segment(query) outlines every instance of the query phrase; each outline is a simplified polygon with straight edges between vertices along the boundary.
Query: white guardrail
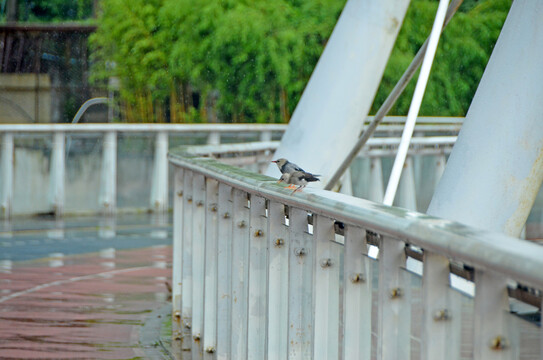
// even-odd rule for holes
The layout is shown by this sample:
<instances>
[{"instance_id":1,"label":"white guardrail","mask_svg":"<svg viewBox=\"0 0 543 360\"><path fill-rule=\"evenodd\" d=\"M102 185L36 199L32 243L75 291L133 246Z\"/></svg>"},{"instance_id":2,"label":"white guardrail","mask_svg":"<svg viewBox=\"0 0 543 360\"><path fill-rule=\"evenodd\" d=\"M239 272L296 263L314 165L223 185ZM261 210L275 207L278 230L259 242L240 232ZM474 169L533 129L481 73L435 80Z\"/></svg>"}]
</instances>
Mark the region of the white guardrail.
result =
<instances>
[{"instance_id":1,"label":"white guardrail","mask_svg":"<svg viewBox=\"0 0 543 360\"><path fill-rule=\"evenodd\" d=\"M154 211L166 211L168 207L168 165L166 157L169 146L170 137L183 134L207 134L207 144L217 144L221 142L221 136L226 134L255 133L261 141L270 141L275 133L283 134L287 125L241 124L86 124L25 124L23 125L0 125L0 139L1 143L0 154L0 215L5 218L10 218L14 193L15 140L20 137L29 137L49 134L52 139L52 146L49 164L49 196L51 209L58 216L64 215L65 202L66 156L67 151L66 140L67 135L80 136L87 134L102 137L102 145L100 187L98 201L102 213L107 214L114 213L117 209L117 140L118 134L141 134L145 136L153 135L155 139L154 144L154 157L152 182L149 203L149 208ZM17 166L26 166L19 162Z\"/></svg>"},{"instance_id":2,"label":"white guardrail","mask_svg":"<svg viewBox=\"0 0 543 360\"><path fill-rule=\"evenodd\" d=\"M332 192L309 188L293 195L274 179L225 164L207 156L224 151L220 146L174 148L167 157L174 167L173 312L173 341L185 357L196 359L463 359L541 359L542 332L540 327L527 322L508 312L487 313L504 296L511 296L510 301L529 308L537 314L543 287L543 247L530 242L472 228L453 222ZM511 279L509 289L496 288L490 283L476 288L474 300L438 281L443 277L424 273L422 279L406 270L406 261L427 261L426 254L436 254L448 260L451 276L467 279L489 272ZM379 261L368 257L368 243L379 247ZM258 149L263 153L273 148L271 144ZM437 298L443 300L439 306L431 301ZM480 323L500 324L490 328ZM476 329L493 329L488 334Z\"/></svg>"},{"instance_id":3,"label":"white guardrail","mask_svg":"<svg viewBox=\"0 0 543 360\"><path fill-rule=\"evenodd\" d=\"M51 137L51 151L48 174L49 178L48 199L50 210L58 216L65 214L66 202L66 155L71 150L66 137L89 136L97 136L102 138L102 143L99 196L97 196L98 207L103 214L112 214L118 209L117 198L118 157L117 152L118 135L137 134L155 136L151 191L148 208L153 211L162 212L168 210L168 170L166 156L171 138L183 134L196 134L207 133L207 144L220 144L225 135L235 136L240 133L256 133L260 141L268 141L279 138L288 125L280 124L117 124L22 124L0 125L0 217L10 218L12 214L14 195L14 174L16 142L17 138L39 137L45 134ZM415 131L418 136L410 149L410 154L447 154L454 143L462 122L462 118L421 117ZM398 145L405 117L386 117L376 132L377 139L372 139L361 155L371 157L391 156ZM30 176L42 176L36 169ZM18 160L17 166L30 166ZM246 159L247 163L254 163L254 159ZM371 121L370 116L366 122Z\"/></svg>"}]
</instances>

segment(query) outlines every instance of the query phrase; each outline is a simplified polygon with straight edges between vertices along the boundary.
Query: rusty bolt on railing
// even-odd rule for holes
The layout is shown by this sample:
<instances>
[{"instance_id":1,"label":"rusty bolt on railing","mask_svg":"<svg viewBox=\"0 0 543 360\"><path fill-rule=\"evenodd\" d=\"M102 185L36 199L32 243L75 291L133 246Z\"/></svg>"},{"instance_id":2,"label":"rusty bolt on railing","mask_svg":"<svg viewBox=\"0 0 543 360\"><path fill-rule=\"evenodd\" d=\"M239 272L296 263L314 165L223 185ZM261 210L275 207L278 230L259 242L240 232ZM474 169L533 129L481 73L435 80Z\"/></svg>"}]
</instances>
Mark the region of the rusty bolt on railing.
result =
<instances>
[{"instance_id":1,"label":"rusty bolt on railing","mask_svg":"<svg viewBox=\"0 0 543 360\"><path fill-rule=\"evenodd\" d=\"M215 352L215 348L213 346L209 346L204 350L208 353L212 353L211 354Z\"/></svg>"},{"instance_id":2,"label":"rusty bolt on railing","mask_svg":"<svg viewBox=\"0 0 543 360\"><path fill-rule=\"evenodd\" d=\"M263 231L259 229L260 230L255 231L254 236L257 237L262 237L264 233Z\"/></svg>"},{"instance_id":3,"label":"rusty bolt on railing","mask_svg":"<svg viewBox=\"0 0 543 360\"><path fill-rule=\"evenodd\" d=\"M442 321L449 320L451 316L450 315L449 311L446 309L441 309L436 311L435 311L433 315L433 319L436 321Z\"/></svg>"},{"instance_id":4,"label":"rusty bolt on railing","mask_svg":"<svg viewBox=\"0 0 543 360\"><path fill-rule=\"evenodd\" d=\"M230 217L230 213L229 212L225 212L223 215L224 220L225 219L229 219Z\"/></svg>"},{"instance_id":5,"label":"rusty bolt on railing","mask_svg":"<svg viewBox=\"0 0 543 360\"><path fill-rule=\"evenodd\" d=\"M354 273L349 277L351 282L354 283L365 282L366 280L364 274L360 273Z\"/></svg>"},{"instance_id":6,"label":"rusty bolt on railing","mask_svg":"<svg viewBox=\"0 0 543 360\"><path fill-rule=\"evenodd\" d=\"M201 338L200 334L196 334L192 336L194 337L193 338L195 342L199 342Z\"/></svg>"},{"instance_id":7,"label":"rusty bolt on railing","mask_svg":"<svg viewBox=\"0 0 543 360\"><path fill-rule=\"evenodd\" d=\"M214 204L212 206L211 204L210 211L213 212L217 212L217 206L218 205Z\"/></svg>"},{"instance_id":8,"label":"rusty bolt on railing","mask_svg":"<svg viewBox=\"0 0 543 360\"><path fill-rule=\"evenodd\" d=\"M186 329L191 329L191 323L187 322L186 321L184 325Z\"/></svg>"},{"instance_id":9,"label":"rusty bolt on railing","mask_svg":"<svg viewBox=\"0 0 543 360\"><path fill-rule=\"evenodd\" d=\"M182 197L183 195L183 191L178 191L177 194L178 197Z\"/></svg>"},{"instance_id":10,"label":"rusty bolt on railing","mask_svg":"<svg viewBox=\"0 0 543 360\"><path fill-rule=\"evenodd\" d=\"M173 334L173 338L176 340L180 340L182 339L182 335L180 331L175 331Z\"/></svg>"},{"instance_id":11,"label":"rusty bolt on railing","mask_svg":"<svg viewBox=\"0 0 543 360\"><path fill-rule=\"evenodd\" d=\"M294 250L294 254L297 256L301 256L300 257L306 254L306 250L303 248L297 248Z\"/></svg>"},{"instance_id":12,"label":"rusty bolt on railing","mask_svg":"<svg viewBox=\"0 0 543 360\"><path fill-rule=\"evenodd\" d=\"M402 297L403 294L403 290L400 288L393 288L390 292L390 297L393 299Z\"/></svg>"},{"instance_id":13,"label":"rusty bolt on railing","mask_svg":"<svg viewBox=\"0 0 543 360\"><path fill-rule=\"evenodd\" d=\"M497 336L491 340L490 344L490 348L493 350L503 350L509 346L507 339L504 337L499 335Z\"/></svg>"},{"instance_id":14,"label":"rusty bolt on railing","mask_svg":"<svg viewBox=\"0 0 543 360\"><path fill-rule=\"evenodd\" d=\"M205 203L201 200L200 200L195 204L199 207L202 207L204 204Z\"/></svg>"},{"instance_id":15,"label":"rusty bolt on railing","mask_svg":"<svg viewBox=\"0 0 543 360\"><path fill-rule=\"evenodd\" d=\"M188 203L192 203L193 199L192 197L188 197L187 200Z\"/></svg>"},{"instance_id":16,"label":"rusty bolt on railing","mask_svg":"<svg viewBox=\"0 0 543 360\"><path fill-rule=\"evenodd\" d=\"M178 310L174 312L174 317L175 317L179 319L181 316L181 314L179 310Z\"/></svg>"},{"instance_id":17,"label":"rusty bolt on railing","mask_svg":"<svg viewBox=\"0 0 543 360\"><path fill-rule=\"evenodd\" d=\"M243 220L239 222L238 225L239 228L244 228L246 226L246 222Z\"/></svg>"},{"instance_id":18,"label":"rusty bolt on railing","mask_svg":"<svg viewBox=\"0 0 543 360\"><path fill-rule=\"evenodd\" d=\"M274 244L276 247L280 247L284 245L284 239L280 238L279 238L275 240Z\"/></svg>"},{"instance_id":19,"label":"rusty bolt on railing","mask_svg":"<svg viewBox=\"0 0 543 360\"><path fill-rule=\"evenodd\" d=\"M332 260L333 259L327 258L321 260L320 265L322 268L331 267L333 263Z\"/></svg>"}]
</instances>

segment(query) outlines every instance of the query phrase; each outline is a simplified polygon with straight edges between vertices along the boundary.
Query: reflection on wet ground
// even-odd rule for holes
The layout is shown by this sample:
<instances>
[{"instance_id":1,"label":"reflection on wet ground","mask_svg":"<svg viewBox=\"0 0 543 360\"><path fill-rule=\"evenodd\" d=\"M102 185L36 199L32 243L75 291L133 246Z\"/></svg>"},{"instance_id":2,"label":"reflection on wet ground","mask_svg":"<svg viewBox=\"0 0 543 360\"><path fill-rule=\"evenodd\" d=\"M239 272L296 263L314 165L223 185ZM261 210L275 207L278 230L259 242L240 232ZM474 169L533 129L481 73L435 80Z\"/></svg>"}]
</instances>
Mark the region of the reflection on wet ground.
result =
<instances>
[{"instance_id":1,"label":"reflection on wet ground","mask_svg":"<svg viewBox=\"0 0 543 360\"><path fill-rule=\"evenodd\" d=\"M70 236L71 231L64 231L66 252L49 252L45 257L30 261L0 260L0 359L131 359L145 356L139 345L140 329L152 312L165 306L169 300L168 285L171 275L171 249L169 235L159 241L151 236L151 231L158 230L150 225L147 229L147 243L138 238L134 243L138 249L127 249L126 239L116 240L117 232L108 245L92 253L83 254L88 247L80 247L78 251L69 248L76 243ZM138 237L145 237L142 226L138 231ZM86 235L92 239L93 231L85 231ZM19 235L15 234L10 240L17 241ZM163 232L171 233L168 227L163 227ZM81 230L74 230L73 234L81 234Z\"/></svg>"}]
</instances>

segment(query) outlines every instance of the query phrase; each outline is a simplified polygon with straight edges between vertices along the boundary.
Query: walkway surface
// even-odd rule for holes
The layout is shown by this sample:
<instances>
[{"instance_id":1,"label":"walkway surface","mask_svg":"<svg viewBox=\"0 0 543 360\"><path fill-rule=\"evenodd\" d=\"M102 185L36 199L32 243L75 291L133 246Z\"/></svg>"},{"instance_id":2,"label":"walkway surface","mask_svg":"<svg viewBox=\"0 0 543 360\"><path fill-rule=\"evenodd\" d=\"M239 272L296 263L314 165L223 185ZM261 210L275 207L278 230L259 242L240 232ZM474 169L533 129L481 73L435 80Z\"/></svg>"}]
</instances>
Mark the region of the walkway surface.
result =
<instances>
[{"instance_id":1,"label":"walkway surface","mask_svg":"<svg viewBox=\"0 0 543 360\"><path fill-rule=\"evenodd\" d=\"M48 256L28 261L0 260L0 359L116 359L161 358L161 356L149 356L149 352L158 350L146 349L144 337L154 336L146 328L148 323L157 321L157 317L165 317L164 309L169 305L169 286L171 274L171 262L170 229L163 228L161 241L153 238L152 233L156 234L157 228L149 225L147 229L147 243L140 239L133 242L137 249L125 249L129 247L121 241L120 249L115 249L115 234L104 248L97 252L67 255L63 253L53 253ZM63 246L67 253L74 253L69 249L77 243L72 239L82 231L71 230L61 237L68 240ZM9 239L0 239L6 248L5 242L28 241L15 234ZM83 231L91 242L95 230ZM145 237L141 224L137 236ZM104 241L96 236L94 242ZM32 235L39 237L39 230ZM157 341L161 334L156 334Z\"/></svg>"}]
</instances>

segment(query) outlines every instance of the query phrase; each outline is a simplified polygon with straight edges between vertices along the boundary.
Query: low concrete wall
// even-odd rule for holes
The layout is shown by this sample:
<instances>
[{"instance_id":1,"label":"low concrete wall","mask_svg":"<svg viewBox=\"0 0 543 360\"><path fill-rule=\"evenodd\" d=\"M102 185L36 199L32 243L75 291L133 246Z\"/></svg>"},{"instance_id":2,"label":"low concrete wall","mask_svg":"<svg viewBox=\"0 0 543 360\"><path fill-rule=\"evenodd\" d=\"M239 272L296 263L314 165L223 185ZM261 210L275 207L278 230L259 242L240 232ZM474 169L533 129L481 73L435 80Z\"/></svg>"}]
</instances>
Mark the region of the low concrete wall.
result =
<instances>
[{"instance_id":1,"label":"low concrete wall","mask_svg":"<svg viewBox=\"0 0 543 360\"><path fill-rule=\"evenodd\" d=\"M51 122L51 80L49 74L0 74L0 123L47 123Z\"/></svg>"}]
</instances>

